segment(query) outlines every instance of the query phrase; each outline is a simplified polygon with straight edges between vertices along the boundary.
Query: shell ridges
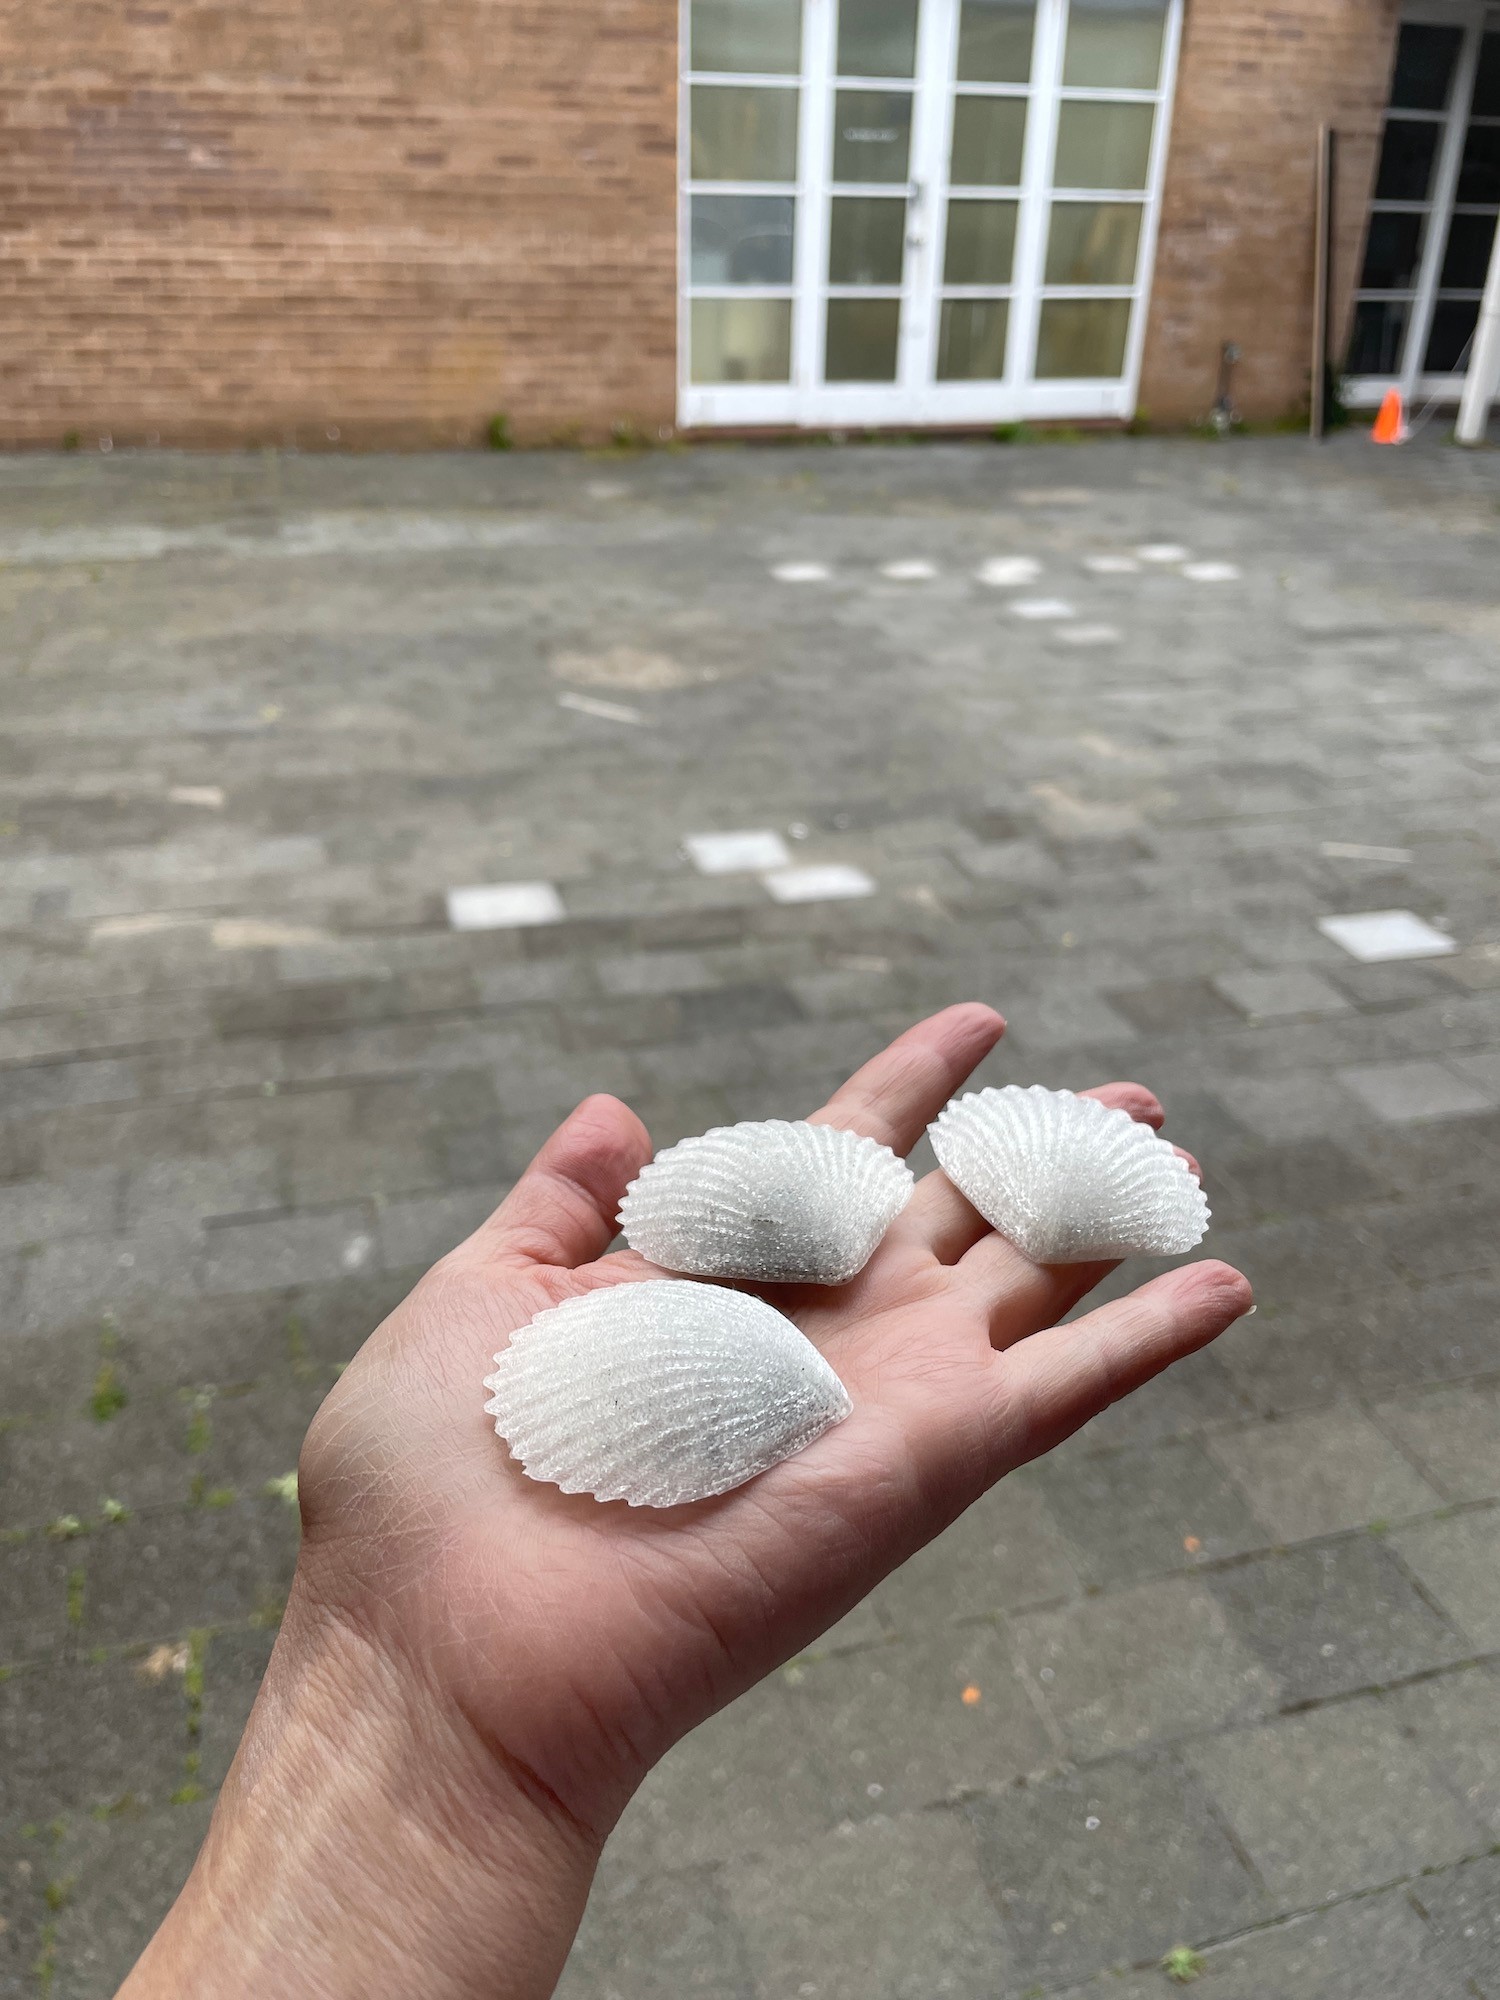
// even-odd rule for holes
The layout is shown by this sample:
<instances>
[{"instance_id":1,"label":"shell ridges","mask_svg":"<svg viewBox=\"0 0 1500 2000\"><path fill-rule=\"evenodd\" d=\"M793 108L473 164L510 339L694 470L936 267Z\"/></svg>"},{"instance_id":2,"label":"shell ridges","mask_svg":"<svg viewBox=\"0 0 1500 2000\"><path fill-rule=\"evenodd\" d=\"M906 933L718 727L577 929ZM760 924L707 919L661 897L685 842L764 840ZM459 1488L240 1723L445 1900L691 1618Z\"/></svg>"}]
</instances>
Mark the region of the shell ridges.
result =
<instances>
[{"instance_id":1,"label":"shell ridges","mask_svg":"<svg viewBox=\"0 0 1500 2000\"><path fill-rule=\"evenodd\" d=\"M664 1150L630 1183L618 1219L630 1246L664 1268L695 1275L769 1282L844 1283L861 1270L912 1193L913 1177L903 1161L879 1142L836 1127L768 1119L715 1128Z\"/></svg>"},{"instance_id":2,"label":"shell ridges","mask_svg":"<svg viewBox=\"0 0 1500 2000\"><path fill-rule=\"evenodd\" d=\"M641 1506L673 1506L726 1492L802 1449L850 1413L850 1397L830 1365L792 1322L759 1299L722 1288L675 1279L603 1287L545 1310L515 1334L484 1384L493 1393L484 1408L528 1476L570 1492Z\"/></svg>"},{"instance_id":3,"label":"shell ridges","mask_svg":"<svg viewBox=\"0 0 1500 2000\"><path fill-rule=\"evenodd\" d=\"M1210 1210L1196 1177L1170 1144L1125 1112L1070 1092L1012 1086L969 1094L950 1103L929 1130L940 1168L991 1224L1036 1262L1055 1264L1113 1260L1134 1254L1177 1255L1196 1247L1206 1233Z\"/></svg>"}]
</instances>

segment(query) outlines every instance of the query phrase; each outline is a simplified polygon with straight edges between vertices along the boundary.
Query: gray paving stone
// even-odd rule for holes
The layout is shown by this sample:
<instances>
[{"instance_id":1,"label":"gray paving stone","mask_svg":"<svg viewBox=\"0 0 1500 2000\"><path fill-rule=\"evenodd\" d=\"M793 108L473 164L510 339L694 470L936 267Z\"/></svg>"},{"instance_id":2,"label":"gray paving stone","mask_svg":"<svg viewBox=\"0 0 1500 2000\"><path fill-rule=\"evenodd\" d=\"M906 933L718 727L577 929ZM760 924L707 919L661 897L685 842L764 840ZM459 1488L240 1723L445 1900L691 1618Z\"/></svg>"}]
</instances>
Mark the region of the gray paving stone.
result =
<instances>
[{"instance_id":1,"label":"gray paving stone","mask_svg":"<svg viewBox=\"0 0 1500 2000\"><path fill-rule=\"evenodd\" d=\"M298 1213L222 1223L207 1232L198 1271L203 1290L210 1295L305 1284L356 1272L379 1259L371 1213L364 1206L347 1206L319 1213Z\"/></svg>"},{"instance_id":2,"label":"gray paving stone","mask_svg":"<svg viewBox=\"0 0 1500 2000\"><path fill-rule=\"evenodd\" d=\"M969 1789L1001 1783L1054 1762L1054 1746L1001 1635L990 1625L945 1628L921 1637L790 1669L805 1727L831 1777L831 1799L840 1815L856 1817L911 1811Z\"/></svg>"},{"instance_id":3,"label":"gray paving stone","mask_svg":"<svg viewBox=\"0 0 1500 2000\"><path fill-rule=\"evenodd\" d=\"M1490 1855L1425 1878L1411 1890L1411 1898L1427 1917L1436 1938L1435 1954L1442 1975L1458 1993L1478 1994L1482 2000L1492 2000L1500 1990L1500 1857Z\"/></svg>"},{"instance_id":4,"label":"gray paving stone","mask_svg":"<svg viewBox=\"0 0 1500 2000\"><path fill-rule=\"evenodd\" d=\"M1495 1517L1489 1509L1416 1524L1393 1533L1390 1544L1402 1562L1475 1649L1481 1652L1500 1652L1500 1605L1495 1588Z\"/></svg>"},{"instance_id":5,"label":"gray paving stone","mask_svg":"<svg viewBox=\"0 0 1500 2000\"><path fill-rule=\"evenodd\" d=\"M987 2000L1012 1988L1013 1964L1003 1926L980 1876L974 1831L962 1816L951 1811L875 1819L733 1870L727 1877L728 1894L748 1942L749 1962L760 1993L804 1996L804 2000L929 2000L929 1996L949 1996L951 2000Z\"/></svg>"},{"instance_id":6,"label":"gray paving stone","mask_svg":"<svg viewBox=\"0 0 1500 2000\"><path fill-rule=\"evenodd\" d=\"M1384 1520L1428 1513L1440 1506L1443 1496L1427 1484L1373 1423L1357 1409L1347 1405L1215 1435L1207 1447L1277 1542L1295 1543Z\"/></svg>"},{"instance_id":7,"label":"gray paving stone","mask_svg":"<svg viewBox=\"0 0 1500 2000\"><path fill-rule=\"evenodd\" d=\"M1201 1954L1212 2000L1417 2000L1472 2000L1472 1993L1444 1957L1443 1946L1407 1891L1398 1889L1267 1927ZM1160 2000L1173 1990L1159 1972L1106 1988L1110 2000ZM1437 1876L1438 1883L1465 1872L1458 1868Z\"/></svg>"},{"instance_id":8,"label":"gray paving stone","mask_svg":"<svg viewBox=\"0 0 1500 2000\"><path fill-rule=\"evenodd\" d=\"M69 1576L82 1568L78 1543L57 1541L35 1532L24 1539L0 1542L0 1661L7 1663L27 1660L62 1651L75 1638L69 1614Z\"/></svg>"},{"instance_id":9,"label":"gray paving stone","mask_svg":"<svg viewBox=\"0 0 1500 2000\"><path fill-rule=\"evenodd\" d=\"M613 1861L641 1874L777 1851L787 1845L810 1840L834 1828L840 1815L838 1791L818 1737L784 1672L748 1692L681 1741L649 1775L610 1839Z\"/></svg>"},{"instance_id":10,"label":"gray paving stone","mask_svg":"<svg viewBox=\"0 0 1500 2000\"><path fill-rule=\"evenodd\" d=\"M186 1880L208 1828L211 1800L166 1805L152 1812L127 1810L104 1821L86 1819L73 1824L57 1846L51 1864L67 1887L56 1919L52 1991L63 2000L96 2000L113 1993L125 1977Z\"/></svg>"},{"instance_id":11,"label":"gray paving stone","mask_svg":"<svg viewBox=\"0 0 1500 2000\"><path fill-rule=\"evenodd\" d=\"M1444 1499L1461 1501L1500 1497L1500 1385L1477 1383L1461 1388L1438 1389L1376 1405L1375 1416L1384 1430L1399 1443Z\"/></svg>"},{"instance_id":12,"label":"gray paving stone","mask_svg":"<svg viewBox=\"0 0 1500 2000\"><path fill-rule=\"evenodd\" d=\"M1350 1003L1329 981L1309 969L1293 967L1274 971L1239 970L1218 975L1213 982L1220 994L1252 1021L1271 1021L1300 1017L1314 1017L1346 1011Z\"/></svg>"},{"instance_id":13,"label":"gray paving stone","mask_svg":"<svg viewBox=\"0 0 1500 2000\"><path fill-rule=\"evenodd\" d=\"M1224 1935L1271 1914L1267 1902L1216 1820L1196 1779L1173 1758L1119 1759L1076 1773L972 1802L966 1808L978 1832L982 1874L1001 1913L1011 1948L1016 1990L1056 1985L1120 1966L1157 1961L1179 1941Z\"/></svg>"},{"instance_id":14,"label":"gray paving stone","mask_svg":"<svg viewBox=\"0 0 1500 2000\"><path fill-rule=\"evenodd\" d=\"M1492 1837L1500 1833L1500 1670L1492 1663L1467 1667L1418 1681L1385 1697L1403 1732L1419 1745L1443 1784Z\"/></svg>"},{"instance_id":15,"label":"gray paving stone","mask_svg":"<svg viewBox=\"0 0 1500 2000\"><path fill-rule=\"evenodd\" d=\"M1458 1631L1429 1608L1385 1549L1374 1538L1359 1535L1225 1567L1206 1579L1240 1640L1280 1682L1284 1702L1299 1702L1389 1682L1464 1657L1470 1649Z\"/></svg>"},{"instance_id":16,"label":"gray paving stone","mask_svg":"<svg viewBox=\"0 0 1500 2000\"><path fill-rule=\"evenodd\" d=\"M1042 1490L1088 1581L1112 1587L1263 1546L1268 1538L1246 1504L1219 1472L1198 1440L1177 1438L1146 1446L1086 1456L1076 1446L1041 1463L1036 1473Z\"/></svg>"},{"instance_id":17,"label":"gray paving stone","mask_svg":"<svg viewBox=\"0 0 1500 2000\"><path fill-rule=\"evenodd\" d=\"M753 1990L747 1939L728 1902L720 1870L704 1867L644 1878L600 1875L555 1996L560 2000L658 2000L667 1993L686 2000L751 2000Z\"/></svg>"},{"instance_id":18,"label":"gray paving stone","mask_svg":"<svg viewBox=\"0 0 1500 2000\"><path fill-rule=\"evenodd\" d=\"M1343 1067L1337 1073L1339 1080L1380 1118L1392 1124L1484 1113L1494 1109L1494 1097L1444 1064L1432 1060Z\"/></svg>"},{"instance_id":19,"label":"gray paving stone","mask_svg":"<svg viewBox=\"0 0 1500 2000\"><path fill-rule=\"evenodd\" d=\"M105 1663L61 1662L17 1672L0 1683L0 1828L11 1828L130 1798L163 1804L182 1781L182 1758L187 1746L187 1714L181 1679L174 1674L152 1679L129 1660L112 1660Z\"/></svg>"},{"instance_id":20,"label":"gray paving stone","mask_svg":"<svg viewBox=\"0 0 1500 2000\"><path fill-rule=\"evenodd\" d=\"M1215 1225L1232 1227L1248 1221L1300 1215L1378 1198L1381 1184L1345 1149L1326 1140L1312 1139L1249 1151L1244 1149L1214 1154L1209 1189Z\"/></svg>"},{"instance_id":21,"label":"gray paving stone","mask_svg":"<svg viewBox=\"0 0 1500 2000\"><path fill-rule=\"evenodd\" d=\"M1060 1729L1071 1754L1084 1758L1174 1738L1266 1712L1277 1704L1278 1683L1232 1629L1216 1599L1197 1581L1184 1578L1135 1586L1056 1611L1019 1614L1010 1621L1014 1649Z\"/></svg>"},{"instance_id":22,"label":"gray paving stone","mask_svg":"<svg viewBox=\"0 0 1500 2000\"><path fill-rule=\"evenodd\" d=\"M1010 1476L978 1501L927 1548L911 1558L876 1588L870 1600L887 1626L901 1636L919 1636L945 1624L1077 1594L1080 1582L1064 1541L1033 1478L1024 1471Z\"/></svg>"},{"instance_id":23,"label":"gray paving stone","mask_svg":"<svg viewBox=\"0 0 1500 2000\"><path fill-rule=\"evenodd\" d=\"M1279 1906L1294 1909L1417 1874L1425 1866L1455 1860L1486 1845L1481 1820L1442 1781L1422 1747L1403 1732L1398 1716L1378 1697L1370 1696L1195 1743L1183 1753L1211 1794Z\"/></svg>"},{"instance_id":24,"label":"gray paving stone","mask_svg":"<svg viewBox=\"0 0 1500 2000\"><path fill-rule=\"evenodd\" d=\"M277 1615L289 1589L299 1533L295 1517L279 1500L256 1498L220 1507L206 1505L143 1516L114 1533L71 1546L81 1549L84 1572L81 1636L86 1645L154 1644L181 1638L193 1627L246 1621L254 1615Z\"/></svg>"}]
</instances>

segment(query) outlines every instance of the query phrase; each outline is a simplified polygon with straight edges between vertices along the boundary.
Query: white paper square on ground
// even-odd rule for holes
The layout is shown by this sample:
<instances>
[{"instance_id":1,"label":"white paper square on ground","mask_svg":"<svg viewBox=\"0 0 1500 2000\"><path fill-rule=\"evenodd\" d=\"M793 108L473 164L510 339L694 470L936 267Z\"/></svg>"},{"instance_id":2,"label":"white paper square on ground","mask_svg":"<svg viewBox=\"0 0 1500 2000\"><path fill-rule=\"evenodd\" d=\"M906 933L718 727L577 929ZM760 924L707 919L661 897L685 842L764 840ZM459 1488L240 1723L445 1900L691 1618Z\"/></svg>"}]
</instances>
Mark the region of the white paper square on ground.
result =
<instances>
[{"instance_id":1,"label":"white paper square on ground","mask_svg":"<svg viewBox=\"0 0 1500 2000\"><path fill-rule=\"evenodd\" d=\"M1182 545L1173 543L1154 543L1139 546L1135 552L1140 559L1147 562L1161 564L1175 564L1185 562L1189 557L1190 551Z\"/></svg>"},{"instance_id":2,"label":"white paper square on ground","mask_svg":"<svg viewBox=\"0 0 1500 2000\"><path fill-rule=\"evenodd\" d=\"M880 575L889 580L903 582L929 581L935 579L939 573L936 565L930 561L912 558L889 561L880 566Z\"/></svg>"},{"instance_id":3,"label":"white paper square on ground","mask_svg":"<svg viewBox=\"0 0 1500 2000\"><path fill-rule=\"evenodd\" d=\"M1362 963L1449 955L1459 949L1455 941L1408 910L1386 910L1319 919L1318 929Z\"/></svg>"},{"instance_id":4,"label":"white paper square on ground","mask_svg":"<svg viewBox=\"0 0 1500 2000\"><path fill-rule=\"evenodd\" d=\"M786 868L764 876L765 887L778 903L794 903L855 898L872 894L876 886L874 881L860 869L840 863Z\"/></svg>"},{"instance_id":5,"label":"white paper square on ground","mask_svg":"<svg viewBox=\"0 0 1500 2000\"><path fill-rule=\"evenodd\" d=\"M991 587L1008 588L1023 586L1032 582L1041 574L1042 564L1031 556L1016 555L992 558L984 562L976 573L980 582Z\"/></svg>"},{"instance_id":6,"label":"white paper square on ground","mask_svg":"<svg viewBox=\"0 0 1500 2000\"><path fill-rule=\"evenodd\" d=\"M1226 582L1238 580L1242 573L1238 566L1230 562L1206 560L1185 563L1181 572L1189 580L1206 583Z\"/></svg>"},{"instance_id":7,"label":"white paper square on ground","mask_svg":"<svg viewBox=\"0 0 1500 2000\"><path fill-rule=\"evenodd\" d=\"M822 563L811 561L788 561L773 566L771 572L772 578L785 583L805 583L827 581L831 575L830 567Z\"/></svg>"},{"instance_id":8,"label":"white paper square on ground","mask_svg":"<svg viewBox=\"0 0 1500 2000\"><path fill-rule=\"evenodd\" d=\"M540 925L562 921L567 913L555 888L548 882L476 885L447 891L448 920L454 930L469 931Z\"/></svg>"},{"instance_id":9,"label":"white paper square on ground","mask_svg":"<svg viewBox=\"0 0 1500 2000\"><path fill-rule=\"evenodd\" d=\"M1073 605L1064 600L1053 598L1013 599L1008 607L1013 615L1030 621L1053 621L1071 619L1075 614Z\"/></svg>"},{"instance_id":10,"label":"white paper square on ground","mask_svg":"<svg viewBox=\"0 0 1500 2000\"><path fill-rule=\"evenodd\" d=\"M790 866L791 855L780 835L771 829L690 834L685 837L684 845L695 868L705 876L747 872L757 873Z\"/></svg>"}]
</instances>

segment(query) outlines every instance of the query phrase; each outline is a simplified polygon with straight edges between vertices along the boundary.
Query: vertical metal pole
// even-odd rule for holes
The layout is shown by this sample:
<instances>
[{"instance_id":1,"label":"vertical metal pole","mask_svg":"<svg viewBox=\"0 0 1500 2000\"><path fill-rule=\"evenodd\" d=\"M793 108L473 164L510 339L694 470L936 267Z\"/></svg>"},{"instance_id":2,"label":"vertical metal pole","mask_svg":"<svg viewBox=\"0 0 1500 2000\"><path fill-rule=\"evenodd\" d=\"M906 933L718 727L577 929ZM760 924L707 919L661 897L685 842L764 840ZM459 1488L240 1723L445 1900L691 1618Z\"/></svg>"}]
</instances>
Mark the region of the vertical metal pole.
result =
<instances>
[{"instance_id":1,"label":"vertical metal pole","mask_svg":"<svg viewBox=\"0 0 1500 2000\"><path fill-rule=\"evenodd\" d=\"M1312 439L1322 439L1326 430L1325 392L1326 388L1328 335L1330 219L1329 209L1331 134L1329 126L1323 123L1318 129L1314 223L1314 278L1309 430Z\"/></svg>"},{"instance_id":2,"label":"vertical metal pole","mask_svg":"<svg viewBox=\"0 0 1500 2000\"><path fill-rule=\"evenodd\" d=\"M1497 225L1487 272L1486 284L1461 398L1455 436L1458 443L1473 446L1484 442L1491 404L1500 381L1500 222Z\"/></svg>"}]
</instances>

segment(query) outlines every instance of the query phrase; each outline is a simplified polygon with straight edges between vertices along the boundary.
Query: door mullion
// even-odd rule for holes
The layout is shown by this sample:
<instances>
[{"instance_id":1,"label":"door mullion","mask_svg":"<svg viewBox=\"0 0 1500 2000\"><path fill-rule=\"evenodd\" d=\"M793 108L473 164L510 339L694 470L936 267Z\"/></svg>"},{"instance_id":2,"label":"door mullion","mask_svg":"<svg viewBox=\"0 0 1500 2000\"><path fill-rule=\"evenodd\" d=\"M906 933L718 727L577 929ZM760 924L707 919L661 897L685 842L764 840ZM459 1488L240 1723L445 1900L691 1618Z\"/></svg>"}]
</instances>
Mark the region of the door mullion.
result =
<instances>
[{"instance_id":1,"label":"door mullion","mask_svg":"<svg viewBox=\"0 0 1500 2000\"><path fill-rule=\"evenodd\" d=\"M1482 8L1467 23L1450 93L1448 114L1431 192L1426 233L1403 357L1400 384L1403 395L1409 404L1417 392L1431 330L1439 277L1451 219L1486 18Z\"/></svg>"},{"instance_id":2,"label":"door mullion","mask_svg":"<svg viewBox=\"0 0 1500 2000\"><path fill-rule=\"evenodd\" d=\"M796 334L795 380L799 423L816 422L815 405L822 389L826 308L825 275L827 264L833 106L831 80L833 71L837 0L805 0L801 121L798 166L798 235L794 259Z\"/></svg>"},{"instance_id":3,"label":"door mullion","mask_svg":"<svg viewBox=\"0 0 1500 2000\"><path fill-rule=\"evenodd\" d=\"M1033 380L1038 335L1041 289L1046 250L1052 161L1055 139L1061 74L1066 0L1038 0L1015 256L1014 287L1007 342L1007 382L1022 390Z\"/></svg>"},{"instance_id":4,"label":"door mullion","mask_svg":"<svg viewBox=\"0 0 1500 2000\"><path fill-rule=\"evenodd\" d=\"M910 335L903 340L902 390L911 421L920 421L926 414L927 391L934 380L940 315L940 281L947 203L947 174L960 0L923 0L919 21L912 179L914 204L920 187L920 203L908 210L908 256L905 273L903 315L909 315Z\"/></svg>"}]
</instances>

